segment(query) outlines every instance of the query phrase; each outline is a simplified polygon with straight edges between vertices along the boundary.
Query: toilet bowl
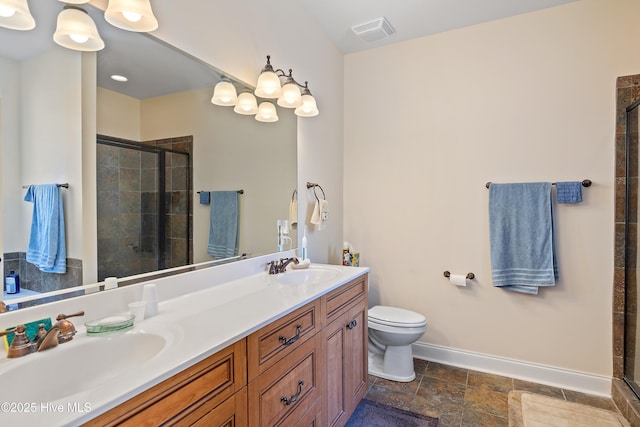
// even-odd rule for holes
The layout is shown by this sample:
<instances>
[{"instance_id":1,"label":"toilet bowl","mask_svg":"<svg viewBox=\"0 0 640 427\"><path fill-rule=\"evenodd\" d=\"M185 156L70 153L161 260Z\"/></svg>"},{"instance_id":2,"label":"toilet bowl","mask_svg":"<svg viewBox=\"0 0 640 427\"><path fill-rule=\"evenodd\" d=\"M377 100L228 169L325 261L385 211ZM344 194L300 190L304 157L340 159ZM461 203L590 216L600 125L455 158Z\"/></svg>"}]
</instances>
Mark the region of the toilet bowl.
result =
<instances>
[{"instance_id":1,"label":"toilet bowl","mask_svg":"<svg viewBox=\"0 0 640 427\"><path fill-rule=\"evenodd\" d=\"M371 375L398 382L409 382L415 379L415 374L411 346L416 341L423 335L427 327L427 319L419 313L404 309L386 306L374 306L368 310L368 327L369 343L368 347L369 371Z\"/></svg>"}]
</instances>

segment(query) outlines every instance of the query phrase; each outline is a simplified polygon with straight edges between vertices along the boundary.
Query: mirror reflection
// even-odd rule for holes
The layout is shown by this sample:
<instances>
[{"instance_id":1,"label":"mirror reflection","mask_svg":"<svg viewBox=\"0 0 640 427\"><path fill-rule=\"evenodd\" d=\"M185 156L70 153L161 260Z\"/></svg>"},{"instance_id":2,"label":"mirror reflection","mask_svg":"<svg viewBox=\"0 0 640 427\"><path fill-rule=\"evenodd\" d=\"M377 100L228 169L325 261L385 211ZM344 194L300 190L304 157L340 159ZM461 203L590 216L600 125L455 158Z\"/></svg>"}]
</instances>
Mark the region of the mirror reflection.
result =
<instances>
[{"instance_id":1,"label":"mirror reflection","mask_svg":"<svg viewBox=\"0 0 640 427\"><path fill-rule=\"evenodd\" d=\"M289 209L296 183L296 119L291 110L280 109L278 123L263 123L210 103L214 84L218 82L222 72L151 37L106 26L101 10L86 7L105 42L105 49L96 53L82 53L62 48L51 41L56 19L64 4L52 1L29 4L37 26L31 31L16 31L0 28L0 132L2 171L0 190L3 206L0 240L4 278L13 270L21 279L21 293L3 296L6 302L33 294L48 296L61 289L98 282L109 276L123 277L178 266L224 259L230 254L253 256L278 251L277 220L289 219ZM67 268L65 274L45 273L26 261L33 206L23 200L26 184L68 183L70 187L60 190L65 218ZM233 241L233 232L212 238L210 231L218 196L236 193L236 205L224 208L231 219L237 211L236 245L217 253L210 248L221 241ZM282 249L289 249L297 241L295 228L290 227L290 238ZM130 78L124 83L110 79L115 73ZM241 83L234 82L240 93Z\"/></svg>"}]
</instances>

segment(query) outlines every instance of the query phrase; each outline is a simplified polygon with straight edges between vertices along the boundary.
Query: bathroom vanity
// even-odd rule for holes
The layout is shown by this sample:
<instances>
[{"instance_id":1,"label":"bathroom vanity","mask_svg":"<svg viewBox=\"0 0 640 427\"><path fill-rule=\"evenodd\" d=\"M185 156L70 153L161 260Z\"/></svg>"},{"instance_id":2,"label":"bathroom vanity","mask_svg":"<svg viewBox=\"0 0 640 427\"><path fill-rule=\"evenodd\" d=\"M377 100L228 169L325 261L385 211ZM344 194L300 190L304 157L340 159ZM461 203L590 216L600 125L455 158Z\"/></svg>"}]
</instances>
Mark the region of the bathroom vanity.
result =
<instances>
[{"instance_id":1,"label":"bathroom vanity","mask_svg":"<svg viewBox=\"0 0 640 427\"><path fill-rule=\"evenodd\" d=\"M130 346L131 357L140 352L135 343L145 341L143 336L162 335L167 342L149 358L86 390L50 401L69 405L69 401L90 403L91 411L85 413L41 414L45 418L11 417L12 425L48 425L59 424L96 426L111 425L277 426L343 426L367 390L367 317L368 269L336 266L313 266L308 270L289 271L276 275L268 275L265 271L245 277L217 279L220 283L187 294L164 299L162 283L158 283L161 298L159 315L141 322L125 334L111 338L87 337L77 322L79 333L74 341L42 354L29 355L15 365L16 370L30 358L40 358L39 363L46 363L47 357L65 349L70 355L74 346L92 345L108 338L114 346ZM7 366L16 360L0 360L0 381ZM99 364L95 369L110 369L97 355L92 359ZM117 356L113 356L114 369L119 365ZM1 399L10 399L10 395L0 394ZM117 289L136 294L133 289Z\"/></svg>"}]
</instances>

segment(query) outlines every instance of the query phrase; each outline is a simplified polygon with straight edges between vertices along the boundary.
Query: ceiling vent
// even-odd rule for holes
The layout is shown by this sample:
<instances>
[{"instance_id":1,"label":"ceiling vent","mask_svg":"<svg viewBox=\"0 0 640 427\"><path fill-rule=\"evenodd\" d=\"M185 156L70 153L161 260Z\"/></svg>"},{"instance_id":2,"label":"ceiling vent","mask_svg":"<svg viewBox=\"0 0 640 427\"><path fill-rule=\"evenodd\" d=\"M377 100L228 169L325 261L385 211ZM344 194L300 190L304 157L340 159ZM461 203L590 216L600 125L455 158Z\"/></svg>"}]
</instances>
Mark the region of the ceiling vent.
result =
<instances>
[{"instance_id":1,"label":"ceiling vent","mask_svg":"<svg viewBox=\"0 0 640 427\"><path fill-rule=\"evenodd\" d=\"M395 33L394 29L385 17L381 17L368 22L353 26L352 31L362 40L366 42L372 42L382 40Z\"/></svg>"}]
</instances>

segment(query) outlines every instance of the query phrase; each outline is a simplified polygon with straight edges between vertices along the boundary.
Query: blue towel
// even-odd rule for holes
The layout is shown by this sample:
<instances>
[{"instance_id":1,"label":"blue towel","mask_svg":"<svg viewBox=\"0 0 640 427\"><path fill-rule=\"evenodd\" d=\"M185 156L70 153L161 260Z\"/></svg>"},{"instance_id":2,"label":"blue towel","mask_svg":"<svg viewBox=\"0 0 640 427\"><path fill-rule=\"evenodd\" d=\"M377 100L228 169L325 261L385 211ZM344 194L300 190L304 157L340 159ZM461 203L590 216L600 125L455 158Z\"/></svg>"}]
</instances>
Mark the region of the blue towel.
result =
<instances>
[{"instance_id":1,"label":"blue towel","mask_svg":"<svg viewBox=\"0 0 640 427\"><path fill-rule=\"evenodd\" d=\"M582 182L556 182L556 197L558 203L577 203L582 202Z\"/></svg>"},{"instance_id":2,"label":"blue towel","mask_svg":"<svg viewBox=\"0 0 640 427\"><path fill-rule=\"evenodd\" d=\"M210 203L210 192L206 191L202 191L199 193L200 199L200 204L205 205L209 205Z\"/></svg>"},{"instance_id":3,"label":"blue towel","mask_svg":"<svg viewBox=\"0 0 640 427\"><path fill-rule=\"evenodd\" d=\"M56 184L47 184L45 185L30 185L23 200L33 203L33 209L32 222L29 243L26 257L27 261L33 264L44 272L64 274L66 270L66 256L65 235L63 202Z\"/></svg>"},{"instance_id":4,"label":"blue towel","mask_svg":"<svg viewBox=\"0 0 640 427\"><path fill-rule=\"evenodd\" d=\"M489 194L489 213L491 264L493 285L514 291L537 295L539 286L553 286L558 277L555 255L553 233L553 217L551 199L551 183L496 184L491 183Z\"/></svg>"},{"instance_id":5,"label":"blue towel","mask_svg":"<svg viewBox=\"0 0 640 427\"><path fill-rule=\"evenodd\" d=\"M211 193L210 230L208 244L208 253L216 259L220 259L232 257L238 255L239 200L239 196L237 191L215 191Z\"/></svg>"}]
</instances>

